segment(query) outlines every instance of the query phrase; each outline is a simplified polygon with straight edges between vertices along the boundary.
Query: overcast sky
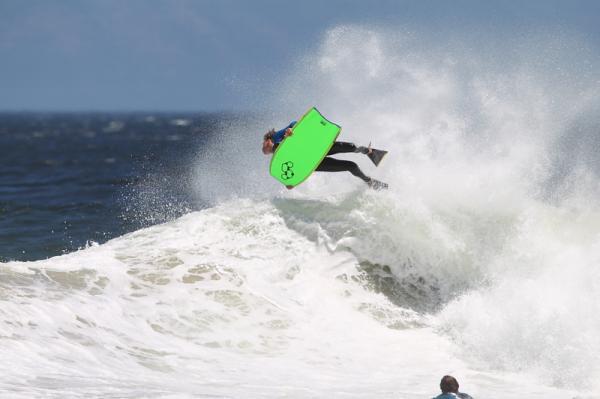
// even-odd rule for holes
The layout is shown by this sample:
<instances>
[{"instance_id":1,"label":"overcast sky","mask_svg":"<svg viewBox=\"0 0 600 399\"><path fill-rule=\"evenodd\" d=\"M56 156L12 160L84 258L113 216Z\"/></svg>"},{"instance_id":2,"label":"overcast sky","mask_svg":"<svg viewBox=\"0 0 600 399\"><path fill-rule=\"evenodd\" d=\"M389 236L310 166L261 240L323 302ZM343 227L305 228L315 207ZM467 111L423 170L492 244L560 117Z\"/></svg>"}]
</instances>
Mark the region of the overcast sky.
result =
<instances>
[{"instance_id":1,"label":"overcast sky","mask_svg":"<svg viewBox=\"0 0 600 399\"><path fill-rule=\"evenodd\" d=\"M600 41L600 1L453 1L435 1L259 0L0 0L0 110L115 110L164 110L205 111L245 109L252 105L238 98L240 87L252 87L255 91L282 73L298 54L315 47L325 31L333 26L352 23L401 26L416 26L434 33L439 31L497 29L538 25L550 29L577 31L596 47Z\"/></svg>"}]
</instances>

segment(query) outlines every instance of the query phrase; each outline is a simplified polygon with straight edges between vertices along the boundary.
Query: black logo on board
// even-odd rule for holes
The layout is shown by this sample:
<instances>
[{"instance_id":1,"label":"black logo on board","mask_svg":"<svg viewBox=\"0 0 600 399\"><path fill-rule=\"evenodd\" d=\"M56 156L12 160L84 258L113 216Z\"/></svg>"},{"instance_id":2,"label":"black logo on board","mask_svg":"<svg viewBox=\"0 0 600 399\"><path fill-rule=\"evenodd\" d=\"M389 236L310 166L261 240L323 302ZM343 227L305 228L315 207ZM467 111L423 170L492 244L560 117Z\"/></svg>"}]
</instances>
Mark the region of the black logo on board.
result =
<instances>
[{"instance_id":1,"label":"black logo on board","mask_svg":"<svg viewBox=\"0 0 600 399\"><path fill-rule=\"evenodd\" d=\"M282 172L281 177L283 180L287 180L293 177L294 176L293 167L293 162L289 161L288 161L281 164L281 170Z\"/></svg>"}]
</instances>

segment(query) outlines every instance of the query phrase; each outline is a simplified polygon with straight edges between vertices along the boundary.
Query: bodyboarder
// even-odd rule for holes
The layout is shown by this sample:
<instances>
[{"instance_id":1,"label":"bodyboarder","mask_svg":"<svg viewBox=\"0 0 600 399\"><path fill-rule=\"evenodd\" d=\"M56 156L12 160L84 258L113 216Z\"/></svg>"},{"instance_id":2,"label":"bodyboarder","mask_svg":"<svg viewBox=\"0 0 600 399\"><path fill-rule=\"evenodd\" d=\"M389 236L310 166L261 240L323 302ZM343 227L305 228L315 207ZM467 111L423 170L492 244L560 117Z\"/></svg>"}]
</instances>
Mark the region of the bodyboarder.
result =
<instances>
[{"instance_id":1,"label":"bodyboarder","mask_svg":"<svg viewBox=\"0 0 600 399\"><path fill-rule=\"evenodd\" d=\"M367 155L377 166L386 153L385 151L375 150L370 147L357 146L353 143L347 142L335 141L329 151L315 170L322 172L338 172L347 171L364 181L371 188L377 190L389 188L387 184L367 176L363 173L355 162L333 158L328 156L340 153L361 153ZM278 145L286 138L293 134L292 129L297 121L293 121L286 127L278 131L271 129L263 136L262 152L266 155L273 154ZM294 186L285 186L290 190Z\"/></svg>"}]
</instances>

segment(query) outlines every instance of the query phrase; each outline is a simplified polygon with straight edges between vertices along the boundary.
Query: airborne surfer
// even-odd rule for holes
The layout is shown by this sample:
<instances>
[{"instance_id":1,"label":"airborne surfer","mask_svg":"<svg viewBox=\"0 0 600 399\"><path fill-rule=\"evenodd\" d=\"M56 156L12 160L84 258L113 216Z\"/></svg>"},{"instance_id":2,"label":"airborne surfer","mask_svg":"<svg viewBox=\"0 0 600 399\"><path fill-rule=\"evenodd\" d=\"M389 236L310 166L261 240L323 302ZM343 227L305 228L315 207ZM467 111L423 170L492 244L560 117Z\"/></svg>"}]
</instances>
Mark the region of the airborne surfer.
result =
<instances>
[{"instance_id":1,"label":"airborne surfer","mask_svg":"<svg viewBox=\"0 0 600 399\"><path fill-rule=\"evenodd\" d=\"M367 155L372 161L377 166L388 151L372 149L369 143L369 147L359 146L349 142L335 141L326 155L314 171L323 172L338 172L347 171L364 181L371 188L377 190L389 188L387 184L367 176L363 173L355 162L333 158L328 156L340 153L361 153ZM278 146L288 137L293 134L292 128L296 125L296 121L292 121L287 127L277 131L273 129L269 130L263 137L262 152L266 155L273 154ZM286 185L287 189L292 189L293 186Z\"/></svg>"}]
</instances>

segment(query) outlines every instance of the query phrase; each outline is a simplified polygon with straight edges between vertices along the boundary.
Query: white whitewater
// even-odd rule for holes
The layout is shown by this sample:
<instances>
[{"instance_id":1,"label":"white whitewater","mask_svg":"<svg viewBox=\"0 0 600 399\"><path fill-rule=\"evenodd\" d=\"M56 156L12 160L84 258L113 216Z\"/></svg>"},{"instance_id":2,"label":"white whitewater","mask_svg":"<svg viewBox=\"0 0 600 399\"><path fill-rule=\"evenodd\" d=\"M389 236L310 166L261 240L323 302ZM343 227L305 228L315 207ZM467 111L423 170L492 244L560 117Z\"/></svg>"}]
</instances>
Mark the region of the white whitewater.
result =
<instances>
[{"instance_id":1,"label":"white whitewater","mask_svg":"<svg viewBox=\"0 0 600 399\"><path fill-rule=\"evenodd\" d=\"M508 49L497 42L481 48L476 41L435 44L420 34L344 25L328 32L319 48L297 60L266 101L281 112L257 123L226 127L222 135L199 155L196 192L215 206L67 255L36 262L3 264L0 270L0 392L7 397L156 397L427 398L435 395L442 374L455 374L465 391L476 397L535 398L600 397L600 312L600 234L598 133L600 109L596 56L575 38L530 39ZM358 161L365 172L391 184L388 192L370 192L353 176L318 174L290 193L270 180L259 146L263 130L285 124L312 105L343 126L341 139L391 150L378 170L365 159ZM231 178L244 176L241 186Z\"/></svg>"}]
</instances>

